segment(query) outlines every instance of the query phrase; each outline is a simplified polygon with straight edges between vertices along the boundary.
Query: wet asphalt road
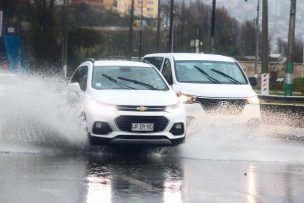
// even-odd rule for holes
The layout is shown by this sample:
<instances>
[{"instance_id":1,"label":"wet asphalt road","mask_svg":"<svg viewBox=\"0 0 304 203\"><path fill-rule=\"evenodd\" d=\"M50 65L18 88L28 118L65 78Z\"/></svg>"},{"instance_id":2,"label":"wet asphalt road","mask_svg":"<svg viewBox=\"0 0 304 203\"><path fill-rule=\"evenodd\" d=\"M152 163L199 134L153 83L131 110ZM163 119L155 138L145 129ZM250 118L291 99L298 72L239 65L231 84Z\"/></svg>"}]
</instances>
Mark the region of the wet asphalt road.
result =
<instances>
[{"instance_id":1,"label":"wet asphalt road","mask_svg":"<svg viewBox=\"0 0 304 203\"><path fill-rule=\"evenodd\" d=\"M190 158L183 154L183 147L169 148L157 148L133 147L123 148L119 147L113 148L96 147L81 152L72 150L56 152L51 151L20 153L0 153L0 202L4 203L17 202L29 203L36 202L42 202L46 203L61 202L69 203L86 202L90 203L97 202L101 203L112 202L222 202L304 202L304 162L287 161L279 162L273 161L225 160Z\"/></svg>"}]
</instances>

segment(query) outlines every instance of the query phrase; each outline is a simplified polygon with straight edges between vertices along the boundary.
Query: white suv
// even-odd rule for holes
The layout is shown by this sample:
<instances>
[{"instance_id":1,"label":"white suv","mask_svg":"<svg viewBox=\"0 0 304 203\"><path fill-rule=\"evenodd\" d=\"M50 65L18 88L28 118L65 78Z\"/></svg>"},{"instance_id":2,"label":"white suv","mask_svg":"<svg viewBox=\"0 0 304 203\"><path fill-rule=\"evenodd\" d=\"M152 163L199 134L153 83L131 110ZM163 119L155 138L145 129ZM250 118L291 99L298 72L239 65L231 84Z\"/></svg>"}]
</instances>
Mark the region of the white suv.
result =
<instances>
[{"instance_id":1,"label":"white suv","mask_svg":"<svg viewBox=\"0 0 304 203\"><path fill-rule=\"evenodd\" d=\"M160 53L158 54L149 54L143 57L143 61L152 64L159 69L167 81L178 94L180 94L184 101L191 105L186 105L187 115L195 117L200 116L203 111L205 115L216 114L222 118L226 118L229 122L245 123L251 126L255 126L259 124L260 118L260 110L259 101L256 94L250 85L256 85L256 78L248 78L236 60L230 57L208 54L180 53Z\"/></svg>"},{"instance_id":2,"label":"white suv","mask_svg":"<svg viewBox=\"0 0 304 203\"><path fill-rule=\"evenodd\" d=\"M76 95L81 102L86 121L91 144L98 144L124 142L158 144L171 144L175 145L183 142L185 138L186 124L186 115L183 103L179 99L156 68L153 66L142 62L120 61L100 61L88 60L80 65L76 70L70 79L68 87L71 93L77 93L69 95Z\"/></svg>"}]
</instances>

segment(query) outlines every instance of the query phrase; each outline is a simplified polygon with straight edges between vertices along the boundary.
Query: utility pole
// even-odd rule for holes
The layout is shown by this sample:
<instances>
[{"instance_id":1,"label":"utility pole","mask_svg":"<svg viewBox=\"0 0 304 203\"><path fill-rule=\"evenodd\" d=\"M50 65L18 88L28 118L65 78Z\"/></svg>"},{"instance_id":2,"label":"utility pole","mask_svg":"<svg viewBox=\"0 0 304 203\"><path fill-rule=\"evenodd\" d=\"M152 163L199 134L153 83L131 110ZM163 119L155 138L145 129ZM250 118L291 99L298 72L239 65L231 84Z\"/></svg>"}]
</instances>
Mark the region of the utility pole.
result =
<instances>
[{"instance_id":1,"label":"utility pole","mask_svg":"<svg viewBox=\"0 0 304 203\"><path fill-rule=\"evenodd\" d=\"M255 64L254 68L255 72L255 76L257 76L257 71L259 50L259 36L260 32L259 27L259 16L260 4L260 0L257 0L257 10L256 25L256 41L255 56ZM247 2L247 0L244 1Z\"/></svg>"},{"instance_id":2,"label":"utility pole","mask_svg":"<svg viewBox=\"0 0 304 203\"><path fill-rule=\"evenodd\" d=\"M134 15L134 0L131 0L130 15L129 33L129 46L128 55L128 59L131 60L132 56L133 49L132 45L133 41L133 31Z\"/></svg>"},{"instance_id":3,"label":"utility pole","mask_svg":"<svg viewBox=\"0 0 304 203\"><path fill-rule=\"evenodd\" d=\"M290 8L290 17L289 24L288 43L288 53L286 70L285 83L285 88L284 88L286 97L287 96L291 96L292 95L293 87L293 65L294 47L295 29L295 25L296 5L296 0L290 0L291 3Z\"/></svg>"},{"instance_id":4,"label":"utility pole","mask_svg":"<svg viewBox=\"0 0 304 203\"><path fill-rule=\"evenodd\" d=\"M256 25L256 42L255 57L255 75L257 75L258 60L259 58L259 36L260 32L259 25L259 16L260 4L260 0L257 0L257 10Z\"/></svg>"},{"instance_id":5,"label":"utility pole","mask_svg":"<svg viewBox=\"0 0 304 203\"><path fill-rule=\"evenodd\" d=\"M269 57L269 52L268 33L268 0L262 0L263 4L262 5L262 57L261 84L261 94L264 95L269 95L269 75L268 71Z\"/></svg>"},{"instance_id":6,"label":"utility pole","mask_svg":"<svg viewBox=\"0 0 304 203\"><path fill-rule=\"evenodd\" d=\"M141 58L142 53L142 49L143 33L143 1L141 1L141 11L140 26L140 32L139 47L139 61Z\"/></svg>"},{"instance_id":7,"label":"utility pole","mask_svg":"<svg viewBox=\"0 0 304 203\"><path fill-rule=\"evenodd\" d=\"M212 3L212 15L211 30L211 52L214 53L215 51L215 38L214 40L215 36L215 20L216 4L216 0L213 0Z\"/></svg>"},{"instance_id":8,"label":"utility pole","mask_svg":"<svg viewBox=\"0 0 304 203\"><path fill-rule=\"evenodd\" d=\"M169 41L169 52L173 52L174 50L174 35L173 31L174 27L173 29L174 21L174 0L171 0L170 9L170 24L169 28L170 26Z\"/></svg>"},{"instance_id":9,"label":"utility pole","mask_svg":"<svg viewBox=\"0 0 304 203\"><path fill-rule=\"evenodd\" d=\"M269 61L268 59L269 51L268 34L268 0L263 0L262 11L262 73L268 73L268 65Z\"/></svg>"},{"instance_id":10,"label":"utility pole","mask_svg":"<svg viewBox=\"0 0 304 203\"><path fill-rule=\"evenodd\" d=\"M69 0L64 0L63 9L63 34L62 51L62 55L63 71L63 75L65 79L67 77L67 73L68 55L68 10Z\"/></svg>"},{"instance_id":11,"label":"utility pole","mask_svg":"<svg viewBox=\"0 0 304 203\"><path fill-rule=\"evenodd\" d=\"M160 10L161 12L160 5L160 0L158 0L158 14L157 19L158 17L157 24L157 52L161 51L160 50L160 23L161 25L160 16Z\"/></svg>"}]
</instances>

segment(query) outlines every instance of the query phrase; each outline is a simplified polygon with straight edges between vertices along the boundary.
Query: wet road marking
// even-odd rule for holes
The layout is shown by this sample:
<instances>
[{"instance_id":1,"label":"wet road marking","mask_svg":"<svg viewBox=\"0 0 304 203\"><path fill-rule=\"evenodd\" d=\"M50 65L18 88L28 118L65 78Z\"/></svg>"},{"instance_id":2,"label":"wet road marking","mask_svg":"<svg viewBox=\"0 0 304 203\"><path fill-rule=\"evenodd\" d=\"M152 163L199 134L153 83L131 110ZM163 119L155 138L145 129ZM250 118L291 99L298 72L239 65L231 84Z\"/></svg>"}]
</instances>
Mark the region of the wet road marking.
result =
<instances>
[{"instance_id":1,"label":"wet road marking","mask_svg":"<svg viewBox=\"0 0 304 203\"><path fill-rule=\"evenodd\" d=\"M136 185L148 191L155 192L153 191L158 191L158 192L162 191L162 189L155 187L149 184L144 182L137 179L132 178L132 177L124 175L122 175L121 178L131 183L132 184Z\"/></svg>"}]
</instances>

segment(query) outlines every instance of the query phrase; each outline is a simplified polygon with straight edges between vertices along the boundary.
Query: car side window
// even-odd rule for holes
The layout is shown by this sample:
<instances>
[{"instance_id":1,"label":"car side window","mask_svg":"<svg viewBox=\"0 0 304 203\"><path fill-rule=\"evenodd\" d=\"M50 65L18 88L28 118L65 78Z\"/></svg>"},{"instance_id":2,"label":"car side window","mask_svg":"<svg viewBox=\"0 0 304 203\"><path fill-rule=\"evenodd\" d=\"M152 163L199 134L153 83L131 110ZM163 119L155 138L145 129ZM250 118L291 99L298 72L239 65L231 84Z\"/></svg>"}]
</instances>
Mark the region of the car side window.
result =
<instances>
[{"instance_id":1,"label":"car side window","mask_svg":"<svg viewBox=\"0 0 304 203\"><path fill-rule=\"evenodd\" d=\"M144 62L150 63L151 64L155 66L159 71L161 67L164 59L164 57L146 57L145 59L144 57Z\"/></svg>"},{"instance_id":2,"label":"car side window","mask_svg":"<svg viewBox=\"0 0 304 203\"><path fill-rule=\"evenodd\" d=\"M75 82L79 83L79 77L80 69L79 67L73 75L71 79L71 83L77 83Z\"/></svg>"},{"instance_id":3,"label":"car side window","mask_svg":"<svg viewBox=\"0 0 304 203\"><path fill-rule=\"evenodd\" d=\"M169 59L165 59L164 65L162 71L162 73L164 77L170 86L171 85L173 84L172 73L171 63Z\"/></svg>"},{"instance_id":4,"label":"car side window","mask_svg":"<svg viewBox=\"0 0 304 203\"><path fill-rule=\"evenodd\" d=\"M71 80L71 83L75 83L75 82L79 83L79 85L81 89L81 90L85 91L87 87L88 68L87 66L83 66L79 68L78 68L74 75L73 76Z\"/></svg>"}]
</instances>

